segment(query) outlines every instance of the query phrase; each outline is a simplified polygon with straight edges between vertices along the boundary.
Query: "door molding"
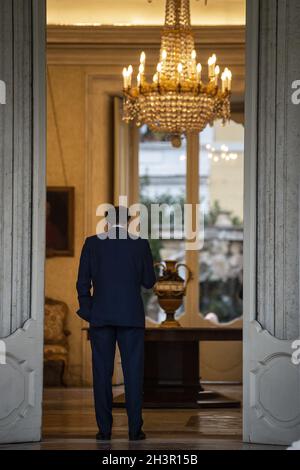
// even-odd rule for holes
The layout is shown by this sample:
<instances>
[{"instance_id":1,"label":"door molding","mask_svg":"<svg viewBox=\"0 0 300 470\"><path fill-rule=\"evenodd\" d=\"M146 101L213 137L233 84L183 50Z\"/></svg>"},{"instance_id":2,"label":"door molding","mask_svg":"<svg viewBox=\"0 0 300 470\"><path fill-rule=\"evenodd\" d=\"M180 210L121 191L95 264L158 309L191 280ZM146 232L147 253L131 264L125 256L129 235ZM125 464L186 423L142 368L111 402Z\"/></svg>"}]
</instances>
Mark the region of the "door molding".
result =
<instances>
[{"instance_id":1,"label":"door molding","mask_svg":"<svg viewBox=\"0 0 300 470\"><path fill-rule=\"evenodd\" d=\"M43 364L43 330L44 308L44 274L45 252L45 218L46 166L45 155L46 143L45 132L46 128L45 105L45 31L46 15L45 2L40 0L31 0L32 62L33 81L32 86L32 122L26 122L32 128L32 145L31 149L32 175L31 187L32 195L31 216L32 224L31 228L30 271L30 316L23 324L5 338L6 354L7 361L5 365L0 365L1 371L0 436L0 443L23 442L32 442L41 440L42 416ZM21 254L17 252L15 262L22 262Z\"/></svg>"},{"instance_id":2,"label":"door molding","mask_svg":"<svg viewBox=\"0 0 300 470\"><path fill-rule=\"evenodd\" d=\"M300 432L300 368L292 364L291 359L292 350L291 345L293 341L278 339L261 326L257 319L257 268L256 264L257 250L257 177L258 133L259 116L258 111L258 100L260 32L260 0L247 0L246 50L246 86L245 109L245 152L244 197L244 302L243 310L244 314L243 374L244 378L243 437L245 442L286 445L299 438Z\"/></svg>"}]
</instances>

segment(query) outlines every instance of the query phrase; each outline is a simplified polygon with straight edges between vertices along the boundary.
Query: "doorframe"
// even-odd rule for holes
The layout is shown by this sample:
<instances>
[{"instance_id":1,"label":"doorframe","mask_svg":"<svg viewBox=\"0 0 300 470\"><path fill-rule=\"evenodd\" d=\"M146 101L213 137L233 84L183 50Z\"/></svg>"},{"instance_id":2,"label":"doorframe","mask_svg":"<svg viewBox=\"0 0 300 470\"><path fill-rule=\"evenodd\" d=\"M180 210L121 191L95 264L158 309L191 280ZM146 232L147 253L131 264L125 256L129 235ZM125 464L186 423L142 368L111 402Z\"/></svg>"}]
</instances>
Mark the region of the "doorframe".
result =
<instances>
[{"instance_id":1,"label":"doorframe","mask_svg":"<svg viewBox=\"0 0 300 470\"><path fill-rule=\"evenodd\" d=\"M43 386L43 359L44 337L43 329L44 321L45 291L45 252L46 212L46 100L46 1L33 0L32 8L33 10L33 48L32 52L33 56L33 142L32 146L33 158L32 191L33 196L32 201L32 246L31 251L32 255L31 294L31 319L35 321L36 325L36 332L41 340L35 354L40 356L39 360L40 364L40 372L39 377L35 376L35 401L41 417L38 440L42 439L42 408ZM44 18L44 24L40 19Z\"/></svg>"},{"instance_id":2,"label":"doorframe","mask_svg":"<svg viewBox=\"0 0 300 470\"><path fill-rule=\"evenodd\" d=\"M245 366L249 360L246 342L249 335L249 326L250 322L255 320L256 304L256 214L257 197L256 195L257 181L257 137L258 89L257 79L259 63L258 59L259 31L259 0L246 0L246 48L245 113L244 180L244 259L243 282L243 330L244 334L243 351L243 440L249 435L249 431L245 415L247 411L250 399L249 394L249 371Z\"/></svg>"},{"instance_id":3,"label":"doorframe","mask_svg":"<svg viewBox=\"0 0 300 470\"><path fill-rule=\"evenodd\" d=\"M45 1L34 0L33 5L33 186L32 191L34 195L32 205L32 271L31 318L43 323L44 317L44 298L45 272L45 235L46 213L46 72L46 46L45 25L41 25L40 17L46 18L46 14Z\"/></svg>"},{"instance_id":4,"label":"doorframe","mask_svg":"<svg viewBox=\"0 0 300 470\"><path fill-rule=\"evenodd\" d=\"M243 283L243 305L244 327L246 330L248 321L255 320L256 302L256 229L257 231L256 217L257 195L256 197L257 181L257 143L258 135L257 124L258 102L258 85L257 81L258 71L258 44L259 22L259 0L247 0L246 41L246 72L245 113L244 180L244 265L248 268L244 270Z\"/></svg>"},{"instance_id":5,"label":"doorframe","mask_svg":"<svg viewBox=\"0 0 300 470\"><path fill-rule=\"evenodd\" d=\"M246 0L246 61L245 84L245 126L244 165L244 256L243 285L243 332L244 336L243 345L243 440L247 442L250 432L249 425L249 421L246 416L250 405L250 394L249 371L247 365L250 361L249 350L246 343L250 335L250 323L256 321L256 256L257 242L256 238L257 232L257 157L258 135L257 123L258 111L258 81L257 79L259 71L259 0Z\"/></svg>"}]
</instances>

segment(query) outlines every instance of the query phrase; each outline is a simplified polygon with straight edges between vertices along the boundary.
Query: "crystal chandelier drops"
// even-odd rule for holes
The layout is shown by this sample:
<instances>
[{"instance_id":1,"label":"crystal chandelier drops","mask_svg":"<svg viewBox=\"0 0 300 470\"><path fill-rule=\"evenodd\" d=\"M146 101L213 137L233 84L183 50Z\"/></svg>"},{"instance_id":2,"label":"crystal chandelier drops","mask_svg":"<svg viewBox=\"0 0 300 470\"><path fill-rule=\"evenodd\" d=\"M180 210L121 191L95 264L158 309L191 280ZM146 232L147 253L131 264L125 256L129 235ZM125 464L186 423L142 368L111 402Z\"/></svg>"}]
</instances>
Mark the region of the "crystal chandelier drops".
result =
<instances>
[{"instance_id":1,"label":"crystal chandelier drops","mask_svg":"<svg viewBox=\"0 0 300 470\"><path fill-rule=\"evenodd\" d=\"M190 21L190 5L189 0L166 0L165 26L162 33L159 64L151 82L147 81L146 74L146 54L141 52L139 70L137 76L137 83L133 85L133 69L131 65L123 70L123 91L124 95L123 114L123 119L127 122L135 119L138 126L145 124L153 131L158 131L177 135L184 134L190 131L202 131L208 124L212 124L217 119L222 119L224 123L230 119L230 102L232 73L227 67L221 75L221 87L219 86L220 68L216 63L216 55L214 54L208 59L208 83L202 83L202 65L198 63Z\"/></svg>"}]
</instances>

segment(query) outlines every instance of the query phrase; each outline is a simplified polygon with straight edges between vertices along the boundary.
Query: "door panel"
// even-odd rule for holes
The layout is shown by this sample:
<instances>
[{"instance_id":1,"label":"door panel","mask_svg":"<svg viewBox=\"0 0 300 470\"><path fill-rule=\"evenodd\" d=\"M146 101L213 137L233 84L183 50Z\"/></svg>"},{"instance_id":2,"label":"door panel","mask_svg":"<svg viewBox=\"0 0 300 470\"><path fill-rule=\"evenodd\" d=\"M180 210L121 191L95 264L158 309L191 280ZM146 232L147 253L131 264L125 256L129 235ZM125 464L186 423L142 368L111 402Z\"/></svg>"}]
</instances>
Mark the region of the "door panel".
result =
<instances>
[{"instance_id":1,"label":"door panel","mask_svg":"<svg viewBox=\"0 0 300 470\"><path fill-rule=\"evenodd\" d=\"M44 278L45 196L45 2L38 0L3 0L0 4L0 38L5 47L1 48L0 79L5 81L7 91L6 102L0 109L0 176L1 180L0 195L0 246L1 260L0 285L0 337L6 351L5 358L0 363L0 443L15 442L38 441L41 435L43 344Z\"/></svg>"},{"instance_id":2,"label":"door panel","mask_svg":"<svg viewBox=\"0 0 300 470\"><path fill-rule=\"evenodd\" d=\"M247 339L251 345L251 352L248 363L249 379L249 413L245 424L249 433L246 439L252 442L275 444L288 444L300 438L300 368L291 362L291 342L280 340L271 335L256 322L252 322L248 331L249 335Z\"/></svg>"},{"instance_id":3,"label":"door panel","mask_svg":"<svg viewBox=\"0 0 300 470\"><path fill-rule=\"evenodd\" d=\"M300 3L295 0L247 0L247 56L245 168L244 287L244 441L249 442L286 445L300 438L300 367L292 363L292 343L299 335L299 223L300 219L299 202L299 155L300 137L299 132L300 108L291 103L291 85L293 80L300 76L300 60L298 49L300 42Z\"/></svg>"}]
</instances>

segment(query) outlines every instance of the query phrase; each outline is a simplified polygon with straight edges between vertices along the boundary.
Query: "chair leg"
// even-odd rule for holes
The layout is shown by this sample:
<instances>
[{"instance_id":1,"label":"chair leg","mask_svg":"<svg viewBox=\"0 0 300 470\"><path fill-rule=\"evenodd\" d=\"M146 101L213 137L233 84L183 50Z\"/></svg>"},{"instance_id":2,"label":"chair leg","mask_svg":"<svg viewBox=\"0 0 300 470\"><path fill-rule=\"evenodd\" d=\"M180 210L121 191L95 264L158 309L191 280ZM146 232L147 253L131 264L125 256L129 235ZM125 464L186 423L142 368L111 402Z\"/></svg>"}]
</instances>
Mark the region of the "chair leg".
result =
<instances>
[{"instance_id":1,"label":"chair leg","mask_svg":"<svg viewBox=\"0 0 300 470\"><path fill-rule=\"evenodd\" d=\"M64 387L67 387L68 385L66 381L67 369L68 369L67 366L67 362L65 361L63 361L63 365L61 375L61 382Z\"/></svg>"}]
</instances>

